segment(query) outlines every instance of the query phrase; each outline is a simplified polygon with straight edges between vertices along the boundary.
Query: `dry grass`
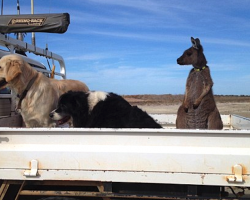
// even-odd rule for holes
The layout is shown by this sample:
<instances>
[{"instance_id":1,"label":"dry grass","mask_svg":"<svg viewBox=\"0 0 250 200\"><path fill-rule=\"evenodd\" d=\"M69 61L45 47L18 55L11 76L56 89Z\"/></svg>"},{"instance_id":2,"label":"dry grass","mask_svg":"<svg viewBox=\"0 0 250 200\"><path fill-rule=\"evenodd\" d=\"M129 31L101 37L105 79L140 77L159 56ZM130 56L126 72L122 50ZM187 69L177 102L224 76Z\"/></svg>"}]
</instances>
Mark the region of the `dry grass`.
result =
<instances>
[{"instance_id":1,"label":"dry grass","mask_svg":"<svg viewBox=\"0 0 250 200\"><path fill-rule=\"evenodd\" d=\"M160 114L176 114L178 108L182 102L183 98L183 95L176 95L166 94L164 95L124 95L123 97L132 105L136 105L149 113ZM219 95L215 95L215 101L216 99L217 106L221 114L235 114L250 118L250 96Z\"/></svg>"}]
</instances>

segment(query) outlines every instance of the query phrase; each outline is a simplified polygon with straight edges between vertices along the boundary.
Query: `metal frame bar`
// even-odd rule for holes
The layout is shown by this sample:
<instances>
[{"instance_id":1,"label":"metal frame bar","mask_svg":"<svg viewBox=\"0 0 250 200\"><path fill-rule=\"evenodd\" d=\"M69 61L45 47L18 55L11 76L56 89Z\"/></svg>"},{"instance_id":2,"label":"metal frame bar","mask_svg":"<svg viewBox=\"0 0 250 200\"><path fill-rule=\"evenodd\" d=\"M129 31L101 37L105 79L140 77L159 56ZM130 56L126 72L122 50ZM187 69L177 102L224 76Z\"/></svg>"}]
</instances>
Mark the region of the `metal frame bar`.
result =
<instances>
[{"instance_id":1,"label":"metal frame bar","mask_svg":"<svg viewBox=\"0 0 250 200\"><path fill-rule=\"evenodd\" d=\"M7 192L10 185L9 181L5 180L2 184L0 188L0 200L3 200L5 195L6 195Z\"/></svg>"},{"instance_id":2,"label":"metal frame bar","mask_svg":"<svg viewBox=\"0 0 250 200\"><path fill-rule=\"evenodd\" d=\"M59 62L60 66L60 73L65 80L66 78L66 70L64 60L60 55L53 53L45 49L40 48L22 41L15 39L3 34L0 34L0 44L9 48L11 53L13 53L15 48L22 49L23 49L26 51L28 51L33 53L36 55L42 56L47 58L56 60Z\"/></svg>"}]
</instances>

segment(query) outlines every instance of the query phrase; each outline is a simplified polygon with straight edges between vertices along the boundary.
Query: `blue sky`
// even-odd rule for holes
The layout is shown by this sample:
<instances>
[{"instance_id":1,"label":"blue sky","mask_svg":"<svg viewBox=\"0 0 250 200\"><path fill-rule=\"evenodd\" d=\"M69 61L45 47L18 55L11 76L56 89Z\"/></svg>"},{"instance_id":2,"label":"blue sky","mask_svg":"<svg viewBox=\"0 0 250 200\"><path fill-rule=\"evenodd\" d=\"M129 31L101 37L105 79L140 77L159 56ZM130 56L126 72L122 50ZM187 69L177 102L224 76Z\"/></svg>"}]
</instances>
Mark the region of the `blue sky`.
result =
<instances>
[{"instance_id":1,"label":"blue sky","mask_svg":"<svg viewBox=\"0 0 250 200\"><path fill-rule=\"evenodd\" d=\"M213 90L215 94L230 95L250 95L250 0L232 0L228 1L208 0L192 0L188 1L176 0L86 0L82 1L76 0L34 0L35 13L61 13L66 12L70 13L71 22L66 33L62 34L36 33L37 46L44 47L47 42L50 50L64 57L67 68L67 78L80 80L86 83L91 90L100 90L122 94L184 94L186 79L192 66L178 66L176 60L184 51L191 46L190 37L199 38L203 46L214 83ZM16 0L4 1L4 14L16 14ZM20 0L21 14L30 14L30 0ZM30 42L29 34L24 40Z\"/></svg>"}]
</instances>

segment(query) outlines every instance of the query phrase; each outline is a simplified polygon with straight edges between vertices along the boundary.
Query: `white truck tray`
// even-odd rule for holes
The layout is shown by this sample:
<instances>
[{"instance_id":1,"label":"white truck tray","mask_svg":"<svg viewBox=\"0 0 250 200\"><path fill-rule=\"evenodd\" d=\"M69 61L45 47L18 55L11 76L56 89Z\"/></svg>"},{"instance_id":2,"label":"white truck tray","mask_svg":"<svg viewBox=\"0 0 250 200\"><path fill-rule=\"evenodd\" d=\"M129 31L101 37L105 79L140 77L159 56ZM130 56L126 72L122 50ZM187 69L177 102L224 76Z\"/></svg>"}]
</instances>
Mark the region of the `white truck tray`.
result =
<instances>
[{"instance_id":1,"label":"white truck tray","mask_svg":"<svg viewBox=\"0 0 250 200\"><path fill-rule=\"evenodd\" d=\"M0 128L0 175L1 179L12 180L77 180L100 181L147 183L184 184L207 185L250 187L250 130L185 130L165 128L166 129L98 129L76 128ZM239 127L242 122L245 128L249 127L249 119L243 119L234 120Z\"/></svg>"}]
</instances>

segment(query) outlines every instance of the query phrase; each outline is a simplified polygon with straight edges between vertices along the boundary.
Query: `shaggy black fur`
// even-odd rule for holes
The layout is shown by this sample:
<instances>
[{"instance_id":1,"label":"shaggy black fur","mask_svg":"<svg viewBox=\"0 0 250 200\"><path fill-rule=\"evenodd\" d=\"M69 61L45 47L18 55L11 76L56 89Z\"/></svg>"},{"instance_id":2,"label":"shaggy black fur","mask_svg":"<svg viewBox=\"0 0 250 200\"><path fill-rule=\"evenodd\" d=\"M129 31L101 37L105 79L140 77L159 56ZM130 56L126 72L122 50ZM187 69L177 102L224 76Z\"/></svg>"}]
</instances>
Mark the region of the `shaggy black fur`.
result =
<instances>
[{"instance_id":1,"label":"shaggy black fur","mask_svg":"<svg viewBox=\"0 0 250 200\"><path fill-rule=\"evenodd\" d=\"M106 99L98 101L93 108L89 113L89 105L88 98L91 92L86 93L82 92L73 92L71 91L62 95L59 100L57 109L52 112L50 116L53 118L52 114L56 114L64 117L69 116L73 118L73 127L110 128L162 128L159 124L155 122L153 118L143 111L136 106L132 106L124 99L120 96L116 94L112 93L107 93Z\"/></svg>"}]
</instances>

